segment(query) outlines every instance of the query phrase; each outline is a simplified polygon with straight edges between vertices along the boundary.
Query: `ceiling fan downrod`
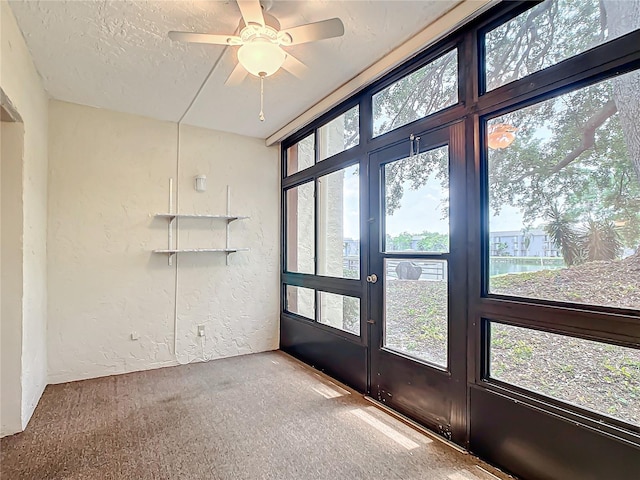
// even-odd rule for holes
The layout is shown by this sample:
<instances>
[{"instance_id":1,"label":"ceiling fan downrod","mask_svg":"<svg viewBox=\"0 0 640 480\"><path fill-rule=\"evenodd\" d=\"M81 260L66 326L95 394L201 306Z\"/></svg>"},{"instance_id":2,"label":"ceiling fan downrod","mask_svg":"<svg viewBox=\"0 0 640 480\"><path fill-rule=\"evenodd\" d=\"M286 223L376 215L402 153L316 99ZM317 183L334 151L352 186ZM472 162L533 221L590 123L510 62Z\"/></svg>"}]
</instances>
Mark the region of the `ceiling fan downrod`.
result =
<instances>
[{"instance_id":1,"label":"ceiling fan downrod","mask_svg":"<svg viewBox=\"0 0 640 480\"><path fill-rule=\"evenodd\" d=\"M261 78L259 119L264 123L264 78L272 75L282 68L300 79L306 74L307 66L282 48L337 37L344 35L344 25L338 17L293 27L282 30L277 19L264 11L259 0L236 0L242 17L239 26L239 35L218 34L177 31L170 31L168 35L174 41L238 47L237 55L238 63L224 84L234 86L239 84L248 73ZM268 10L273 0L264 0L264 10Z\"/></svg>"},{"instance_id":2,"label":"ceiling fan downrod","mask_svg":"<svg viewBox=\"0 0 640 480\"><path fill-rule=\"evenodd\" d=\"M264 104L264 79L266 75L264 72L260 72L260 112L258 117L261 122L265 122L265 118L263 110Z\"/></svg>"}]
</instances>

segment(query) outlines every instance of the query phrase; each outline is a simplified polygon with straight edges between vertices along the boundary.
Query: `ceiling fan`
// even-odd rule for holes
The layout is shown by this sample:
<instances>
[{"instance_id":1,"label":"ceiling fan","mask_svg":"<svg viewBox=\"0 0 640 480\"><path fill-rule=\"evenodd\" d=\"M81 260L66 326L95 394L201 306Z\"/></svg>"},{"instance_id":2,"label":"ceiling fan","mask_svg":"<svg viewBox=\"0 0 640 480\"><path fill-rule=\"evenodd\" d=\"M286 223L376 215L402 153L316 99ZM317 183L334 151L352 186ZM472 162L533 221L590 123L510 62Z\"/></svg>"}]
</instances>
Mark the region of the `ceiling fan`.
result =
<instances>
[{"instance_id":1,"label":"ceiling fan","mask_svg":"<svg viewBox=\"0 0 640 480\"><path fill-rule=\"evenodd\" d=\"M344 35L344 26L339 17L281 30L277 19L264 11L259 0L236 0L242 14L239 35L231 35L170 31L168 37L175 41L233 46L239 46L237 53L238 63L226 81L225 85L238 85L249 73L261 78L261 103L260 120L264 122L263 105L263 79L277 72L281 67L298 77L302 76L307 69L306 65L281 48Z\"/></svg>"}]
</instances>

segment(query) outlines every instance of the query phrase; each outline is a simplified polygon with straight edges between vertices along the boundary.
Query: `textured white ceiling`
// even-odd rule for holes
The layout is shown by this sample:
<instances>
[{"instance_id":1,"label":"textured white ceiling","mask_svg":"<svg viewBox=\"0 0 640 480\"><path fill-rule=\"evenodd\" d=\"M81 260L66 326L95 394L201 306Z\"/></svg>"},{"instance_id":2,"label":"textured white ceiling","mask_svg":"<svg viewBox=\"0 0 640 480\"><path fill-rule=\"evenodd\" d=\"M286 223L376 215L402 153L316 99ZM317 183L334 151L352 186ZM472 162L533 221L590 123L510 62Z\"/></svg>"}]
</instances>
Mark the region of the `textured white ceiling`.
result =
<instances>
[{"instance_id":1,"label":"textured white ceiling","mask_svg":"<svg viewBox=\"0 0 640 480\"><path fill-rule=\"evenodd\" d=\"M185 112L208 73L221 55L221 60L184 120L188 124L261 138L265 138L453 7L460 0L384 1L323 0L307 1L273 1L270 10L284 28L340 16L345 25L345 36L286 48L310 68L305 78L299 79L282 70L265 80L265 122L259 122L259 79L249 76L240 86L228 87L223 84L236 63L236 47L184 44L170 41L167 36L169 29L215 33L234 33L240 19L240 11L235 1L76 1L57 1L11 0L10 4L49 94L56 99L176 122Z\"/></svg>"}]
</instances>

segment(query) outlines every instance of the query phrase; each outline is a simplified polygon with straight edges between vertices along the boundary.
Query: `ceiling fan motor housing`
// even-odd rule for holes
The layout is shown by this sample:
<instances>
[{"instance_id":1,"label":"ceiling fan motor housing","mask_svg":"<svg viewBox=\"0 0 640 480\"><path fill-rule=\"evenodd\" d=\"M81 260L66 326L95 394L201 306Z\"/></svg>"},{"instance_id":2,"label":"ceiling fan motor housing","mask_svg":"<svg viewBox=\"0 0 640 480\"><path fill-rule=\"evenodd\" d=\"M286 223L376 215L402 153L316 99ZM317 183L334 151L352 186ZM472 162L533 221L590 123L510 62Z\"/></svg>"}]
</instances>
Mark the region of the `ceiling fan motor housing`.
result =
<instances>
[{"instance_id":1,"label":"ceiling fan motor housing","mask_svg":"<svg viewBox=\"0 0 640 480\"><path fill-rule=\"evenodd\" d=\"M282 28L278 20L272 15L264 11L263 10L263 15L264 21L266 26L270 27L277 32ZM242 31L247 25L241 16L239 23L239 30ZM260 26L257 24L252 24L250 21L250 25L255 25Z\"/></svg>"},{"instance_id":2,"label":"ceiling fan motor housing","mask_svg":"<svg viewBox=\"0 0 640 480\"><path fill-rule=\"evenodd\" d=\"M242 43L249 43L259 38L267 39L274 43L287 46L292 43L292 37L288 34L280 31L280 23L275 17L267 13L263 12L265 24L264 26L254 23L246 24L242 17L239 24L240 33L239 33Z\"/></svg>"}]
</instances>

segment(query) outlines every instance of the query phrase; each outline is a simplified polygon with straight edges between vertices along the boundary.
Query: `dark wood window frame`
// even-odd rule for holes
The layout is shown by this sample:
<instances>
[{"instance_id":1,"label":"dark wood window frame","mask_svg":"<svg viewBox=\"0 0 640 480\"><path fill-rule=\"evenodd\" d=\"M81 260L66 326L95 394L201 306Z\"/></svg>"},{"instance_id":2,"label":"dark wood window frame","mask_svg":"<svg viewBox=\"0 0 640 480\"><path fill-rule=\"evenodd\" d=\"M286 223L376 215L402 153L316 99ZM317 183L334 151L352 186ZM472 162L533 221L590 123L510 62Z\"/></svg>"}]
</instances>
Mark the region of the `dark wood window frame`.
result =
<instances>
[{"instance_id":1,"label":"dark wood window frame","mask_svg":"<svg viewBox=\"0 0 640 480\"><path fill-rule=\"evenodd\" d=\"M484 34L535 5L531 2L506 2L498 5L358 93L282 142L282 190L287 189L358 162L363 173L370 153L406 139L412 131L430 131L463 120L465 126L467 173L467 210L470 221L467 231L468 252L467 343L467 384L470 389L481 389L504 396L585 426L640 448L640 428L488 377L489 322L496 322L640 349L640 311L618 308L496 295L487 292L489 242L486 155L484 140L485 120L640 68L640 31L635 31L485 93L484 82ZM433 114L376 137L372 137L372 96L406 75L412 73L453 48L458 48L458 103ZM319 162L316 140L316 165L286 177L286 149L310 134L317 135L318 128L359 103L360 123L360 144ZM361 214L361 280L344 279L287 272L283 254L282 263L282 285L290 284L362 298L361 318L362 330L360 338L317 323L313 325L346 340L367 346L368 338L365 323L367 305L365 276L367 271L367 211ZM282 211L282 252L285 252L286 202L283 194ZM361 175L361 200L368 194L368 188ZM307 322L283 310L282 317Z\"/></svg>"}]
</instances>

